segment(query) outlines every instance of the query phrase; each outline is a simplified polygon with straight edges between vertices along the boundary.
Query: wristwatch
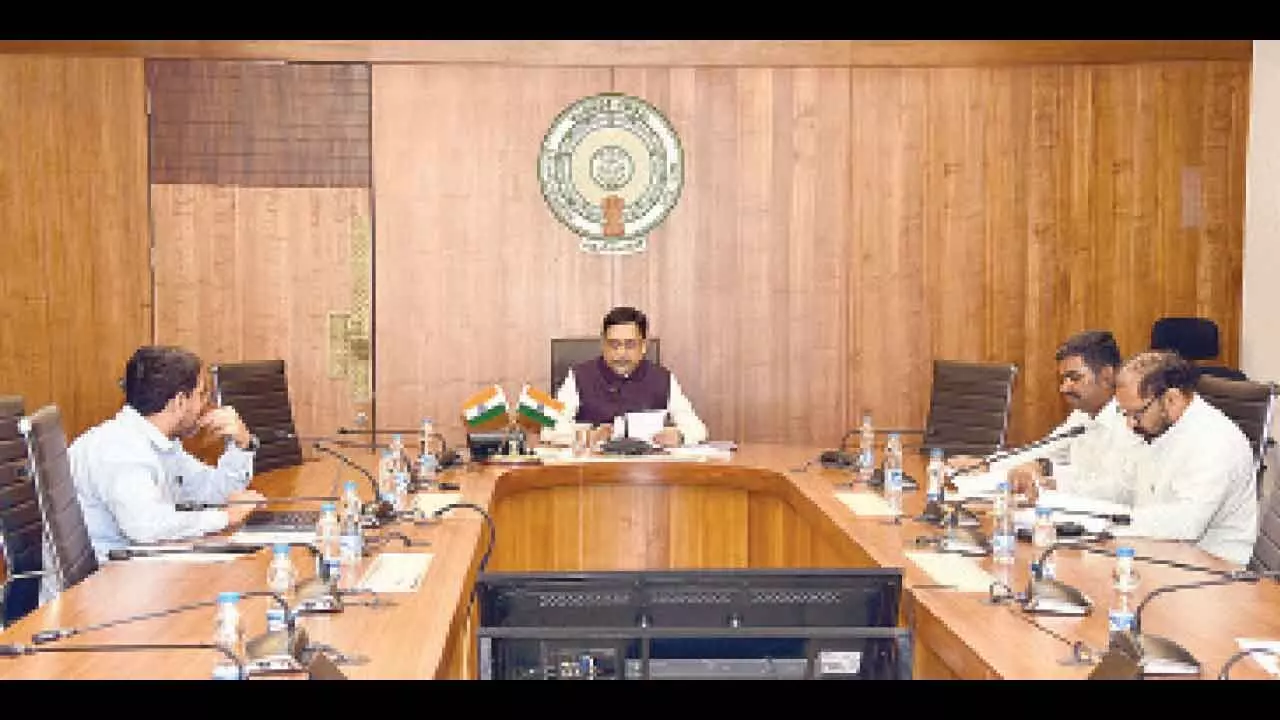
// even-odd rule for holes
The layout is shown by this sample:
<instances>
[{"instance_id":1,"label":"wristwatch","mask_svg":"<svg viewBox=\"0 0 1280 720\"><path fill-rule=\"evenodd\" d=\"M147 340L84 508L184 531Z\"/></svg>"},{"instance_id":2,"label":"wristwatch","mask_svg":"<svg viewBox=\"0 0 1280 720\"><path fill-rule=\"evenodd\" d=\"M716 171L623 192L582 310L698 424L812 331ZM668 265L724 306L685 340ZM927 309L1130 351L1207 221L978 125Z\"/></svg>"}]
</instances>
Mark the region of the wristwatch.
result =
<instances>
[{"instance_id":1,"label":"wristwatch","mask_svg":"<svg viewBox=\"0 0 1280 720\"><path fill-rule=\"evenodd\" d=\"M247 452L255 452L259 450L261 444L260 440L256 434L249 433L249 441L247 447L241 448L243 450Z\"/></svg>"}]
</instances>

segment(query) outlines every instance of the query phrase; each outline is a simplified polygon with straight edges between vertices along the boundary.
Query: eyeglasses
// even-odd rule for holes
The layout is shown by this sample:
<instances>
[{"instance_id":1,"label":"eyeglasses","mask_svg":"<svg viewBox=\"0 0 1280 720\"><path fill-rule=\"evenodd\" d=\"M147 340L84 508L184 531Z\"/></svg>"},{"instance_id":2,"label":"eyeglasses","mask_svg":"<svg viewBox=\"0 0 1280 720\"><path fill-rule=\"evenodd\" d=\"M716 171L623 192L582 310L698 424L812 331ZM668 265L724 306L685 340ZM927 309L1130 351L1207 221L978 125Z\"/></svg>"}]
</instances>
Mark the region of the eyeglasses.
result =
<instances>
[{"instance_id":1,"label":"eyeglasses","mask_svg":"<svg viewBox=\"0 0 1280 720\"><path fill-rule=\"evenodd\" d=\"M1140 419L1154 402L1159 399L1159 396L1153 396L1140 408L1134 411L1122 411L1125 417L1130 420L1136 421Z\"/></svg>"},{"instance_id":2,"label":"eyeglasses","mask_svg":"<svg viewBox=\"0 0 1280 720\"><path fill-rule=\"evenodd\" d=\"M642 339L628 339L624 340L612 339L607 339L604 344L610 349L614 351L618 351L624 348L628 350L634 350L638 349L643 341Z\"/></svg>"}]
</instances>

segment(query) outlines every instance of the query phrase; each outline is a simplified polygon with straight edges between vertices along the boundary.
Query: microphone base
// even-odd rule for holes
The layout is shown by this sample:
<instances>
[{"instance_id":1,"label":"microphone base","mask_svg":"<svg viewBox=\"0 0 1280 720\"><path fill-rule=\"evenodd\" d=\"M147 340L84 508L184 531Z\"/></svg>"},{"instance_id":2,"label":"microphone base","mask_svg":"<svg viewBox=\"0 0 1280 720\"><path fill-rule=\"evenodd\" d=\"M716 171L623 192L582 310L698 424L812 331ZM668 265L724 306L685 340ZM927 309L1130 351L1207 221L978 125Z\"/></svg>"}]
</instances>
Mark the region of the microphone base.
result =
<instances>
[{"instance_id":1,"label":"microphone base","mask_svg":"<svg viewBox=\"0 0 1280 720\"><path fill-rule=\"evenodd\" d=\"M1022 604L1023 611L1032 614L1059 616L1086 616L1092 612L1093 604L1088 597L1075 588L1053 579L1042 579L1031 582L1026 598Z\"/></svg>"},{"instance_id":2,"label":"microphone base","mask_svg":"<svg viewBox=\"0 0 1280 720\"><path fill-rule=\"evenodd\" d=\"M343 612L343 605L340 597L327 583L321 580L312 580L300 586L297 591L297 614L331 614Z\"/></svg>"},{"instance_id":3,"label":"microphone base","mask_svg":"<svg viewBox=\"0 0 1280 720\"><path fill-rule=\"evenodd\" d=\"M1144 634L1137 637L1137 643L1141 653L1138 662L1144 676L1201 676L1202 665L1189 651L1170 639L1158 636Z\"/></svg>"},{"instance_id":4,"label":"microphone base","mask_svg":"<svg viewBox=\"0 0 1280 720\"><path fill-rule=\"evenodd\" d=\"M941 538L938 544L939 552L954 553L969 557L984 557L990 554L990 550L988 542L980 533L967 529L948 534Z\"/></svg>"},{"instance_id":5,"label":"microphone base","mask_svg":"<svg viewBox=\"0 0 1280 720\"><path fill-rule=\"evenodd\" d=\"M301 660L308 644L308 639L305 629L296 627L292 635L286 630L270 631L247 642L245 668L249 676L289 674L300 673L308 670Z\"/></svg>"}]
</instances>

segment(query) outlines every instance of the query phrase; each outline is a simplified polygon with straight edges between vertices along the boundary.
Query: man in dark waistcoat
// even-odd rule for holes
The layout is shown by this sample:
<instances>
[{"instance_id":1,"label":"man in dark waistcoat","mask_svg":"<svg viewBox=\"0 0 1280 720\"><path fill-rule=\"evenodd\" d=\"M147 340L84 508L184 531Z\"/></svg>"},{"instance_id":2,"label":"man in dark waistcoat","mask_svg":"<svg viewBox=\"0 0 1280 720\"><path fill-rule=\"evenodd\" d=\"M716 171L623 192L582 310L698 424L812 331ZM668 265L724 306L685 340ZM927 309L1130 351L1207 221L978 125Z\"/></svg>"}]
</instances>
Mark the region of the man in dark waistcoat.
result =
<instances>
[{"instance_id":1,"label":"man in dark waistcoat","mask_svg":"<svg viewBox=\"0 0 1280 720\"><path fill-rule=\"evenodd\" d=\"M608 439L613 435L614 421L630 412L667 411L665 426L651 439L662 446L694 445L707 440L707 429L684 394L673 372L646 359L648 320L644 313L632 307L622 306L611 309L603 319L601 355L572 366L557 393L557 399L565 405L561 420L555 428L544 433L544 439L564 440L572 436L573 423L592 425L592 443Z\"/></svg>"}]
</instances>

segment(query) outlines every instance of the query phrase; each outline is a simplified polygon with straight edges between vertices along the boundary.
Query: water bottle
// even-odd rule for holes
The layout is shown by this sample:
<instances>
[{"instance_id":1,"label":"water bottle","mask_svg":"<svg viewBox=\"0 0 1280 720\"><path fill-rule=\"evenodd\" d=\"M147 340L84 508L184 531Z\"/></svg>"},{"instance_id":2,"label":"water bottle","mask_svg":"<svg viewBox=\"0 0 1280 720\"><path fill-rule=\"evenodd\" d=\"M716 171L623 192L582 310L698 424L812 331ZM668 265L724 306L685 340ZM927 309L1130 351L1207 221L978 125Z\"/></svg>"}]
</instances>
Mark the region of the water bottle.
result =
<instances>
[{"instance_id":1,"label":"water bottle","mask_svg":"<svg viewBox=\"0 0 1280 720\"><path fill-rule=\"evenodd\" d=\"M317 559L318 566L316 575L333 583L338 581L340 574L340 527L334 502L324 502L321 506L321 513L317 523L316 535Z\"/></svg>"},{"instance_id":2,"label":"water bottle","mask_svg":"<svg viewBox=\"0 0 1280 720\"><path fill-rule=\"evenodd\" d=\"M1033 532L1033 546L1040 548L1046 548L1052 546L1056 541L1056 528L1053 518L1053 509L1042 505L1036 505Z\"/></svg>"},{"instance_id":3,"label":"water bottle","mask_svg":"<svg viewBox=\"0 0 1280 720\"><path fill-rule=\"evenodd\" d=\"M888 436L883 471L883 490L885 498L896 515L902 513L903 473L900 438L898 434L894 433Z\"/></svg>"},{"instance_id":4,"label":"water bottle","mask_svg":"<svg viewBox=\"0 0 1280 720\"><path fill-rule=\"evenodd\" d=\"M419 457L416 475L419 482L423 487L429 489L435 486L438 473L438 461L434 454L427 453Z\"/></svg>"},{"instance_id":5,"label":"water bottle","mask_svg":"<svg viewBox=\"0 0 1280 720\"><path fill-rule=\"evenodd\" d=\"M410 496L411 482L409 473L401 471L396 474L396 487L394 507L397 512L403 512L410 509Z\"/></svg>"},{"instance_id":6,"label":"water bottle","mask_svg":"<svg viewBox=\"0 0 1280 720\"><path fill-rule=\"evenodd\" d=\"M384 450L379 464L378 481L378 499L390 503L394 502L397 468L395 455L389 450Z\"/></svg>"},{"instance_id":7,"label":"water bottle","mask_svg":"<svg viewBox=\"0 0 1280 720\"><path fill-rule=\"evenodd\" d=\"M286 604L292 605L296 573L291 559L289 545L282 543L274 544L272 557L267 572L267 588L282 597ZM267 605L267 628L269 632L285 630L288 626L287 613L292 612L282 607L273 597Z\"/></svg>"},{"instance_id":8,"label":"water bottle","mask_svg":"<svg viewBox=\"0 0 1280 720\"><path fill-rule=\"evenodd\" d=\"M240 593L232 592L220 592L217 598L213 643L233 654L242 661L245 657L244 635L239 608ZM214 679L240 679L238 666L219 653L219 659L214 669L213 675Z\"/></svg>"},{"instance_id":9,"label":"water bottle","mask_svg":"<svg viewBox=\"0 0 1280 720\"><path fill-rule=\"evenodd\" d=\"M392 456L392 473L397 472L403 469L407 470L406 453L405 445L402 436L398 433L392 435L387 451Z\"/></svg>"},{"instance_id":10,"label":"water bottle","mask_svg":"<svg viewBox=\"0 0 1280 720\"><path fill-rule=\"evenodd\" d=\"M865 484L871 481L875 465L875 441L874 430L870 413L866 412L863 416L860 429L858 473L859 481Z\"/></svg>"},{"instance_id":11,"label":"water bottle","mask_svg":"<svg viewBox=\"0 0 1280 720\"><path fill-rule=\"evenodd\" d=\"M1007 568L1014 564L1016 556L1016 540L1009 486L1007 482L1001 481L997 487L997 492L993 500L993 531L991 543L994 564Z\"/></svg>"},{"instance_id":12,"label":"water bottle","mask_svg":"<svg viewBox=\"0 0 1280 720\"><path fill-rule=\"evenodd\" d=\"M1130 595L1137 588L1138 578L1134 565L1134 548L1126 546L1116 548L1115 562L1113 573L1113 581L1114 591L1112 604L1108 616L1110 633L1123 633L1132 631L1135 613Z\"/></svg>"},{"instance_id":13,"label":"water bottle","mask_svg":"<svg viewBox=\"0 0 1280 720\"><path fill-rule=\"evenodd\" d=\"M420 458L425 455L432 454L430 444L434 431L433 420L430 418L422 418L419 440L419 454Z\"/></svg>"},{"instance_id":14,"label":"water bottle","mask_svg":"<svg viewBox=\"0 0 1280 720\"><path fill-rule=\"evenodd\" d=\"M360 561L363 555L363 530L361 520L361 505L355 481L347 481L344 488L343 499L343 507L340 519L340 561L343 568L354 568Z\"/></svg>"},{"instance_id":15,"label":"water bottle","mask_svg":"<svg viewBox=\"0 0 1280 720\"><path fill-rule=\"evenodd\" d=\"M941 501L942 495L943 478L945 470L945 466L943 458L943 452L941 448L932 448L930 454L930 458L926 471L927 479L926 498L928 503L936 503Z\"/></svg>"}]
</instances>

